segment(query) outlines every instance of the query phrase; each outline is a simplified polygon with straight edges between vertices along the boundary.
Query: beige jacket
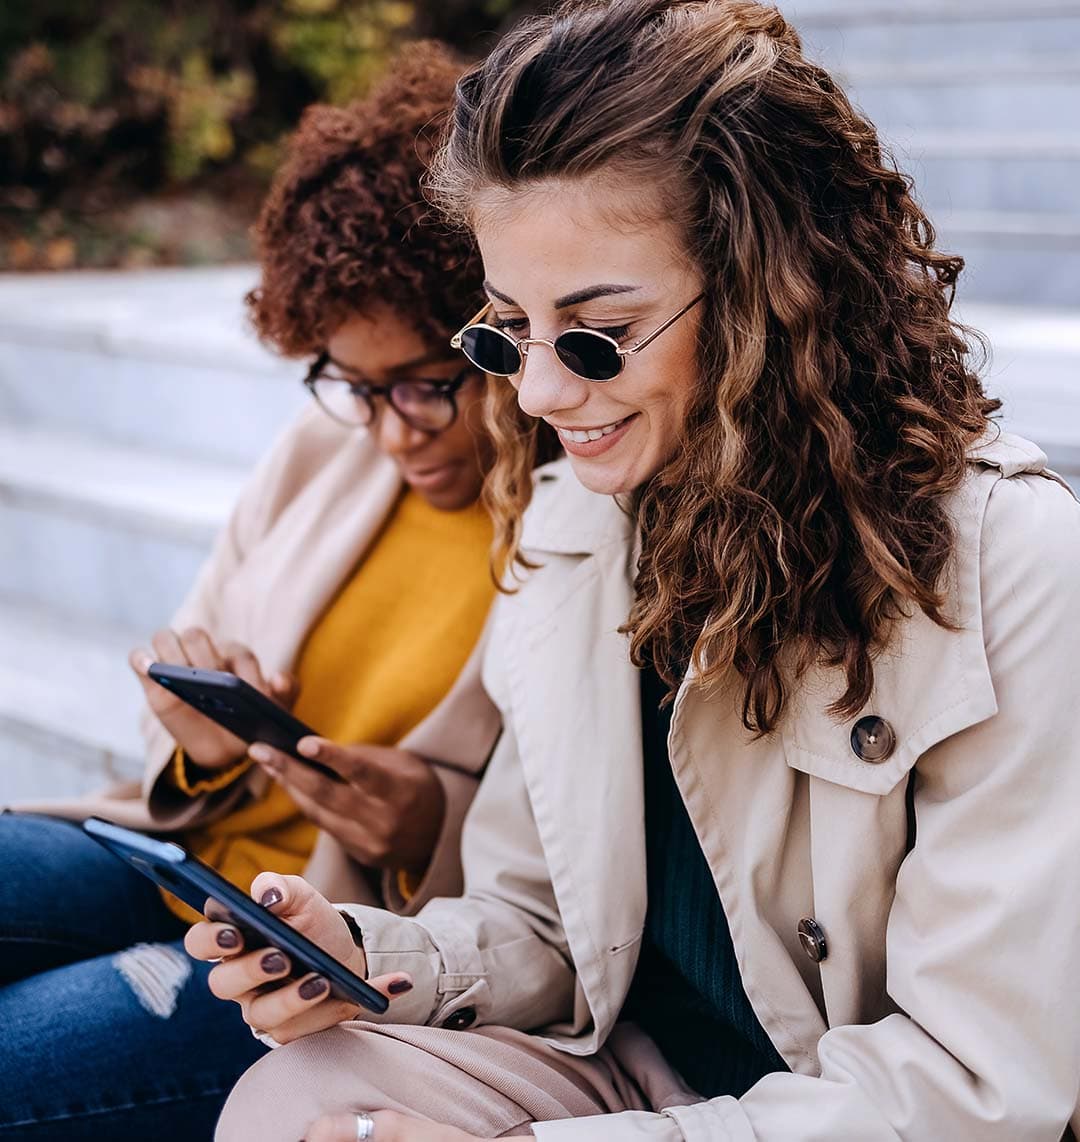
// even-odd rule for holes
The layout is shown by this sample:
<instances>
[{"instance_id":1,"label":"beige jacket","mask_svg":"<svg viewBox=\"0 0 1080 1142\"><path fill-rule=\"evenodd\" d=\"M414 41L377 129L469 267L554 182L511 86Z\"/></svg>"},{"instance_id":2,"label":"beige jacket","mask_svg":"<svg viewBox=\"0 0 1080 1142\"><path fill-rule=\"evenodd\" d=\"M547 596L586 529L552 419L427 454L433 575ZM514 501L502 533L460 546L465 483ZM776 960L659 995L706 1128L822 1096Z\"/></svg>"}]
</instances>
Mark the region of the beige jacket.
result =
<instances>
[{"instance_id":1,"label":"beige jacket","mask_svg":"<svg viewBox=\"0 0 1080 1142\"><path fill-rule=\"evenodd\" d=\"M402 487L396 466L376 449L367 433L348 433L314 407L297 420L259 465L188 597L171 623L174 629L203 625L221 640L238 640L252 648L266 672L292 669L308 632L356 565L383 524ZM446 817L429 870L416 895L405 905L389 875L383 878L384 901L396 911L412 912L434 895L455 895L461 891L460 826L499 731L499 716L479 685L483 638L444 701L400 745L439 762L434 768L446 793ZM257 766L226 792L190 799L162 779L176 745L158 721L148 714L144 721L147 765L142 783L129 782L87 799L20 807L75 818L95 813L128 827L172 833L222 817L244 799L260 796L270 780ZM337 842L323 832L304 874L330 898L374 900L366 878Z\"/></svg>"},{"instance_id":2,"label":"beige jacket","mask_svg":"<svg viewBox=\"0 0 1080 1142\"><path fill-rule=\"evenodd\" d=\"M903 622L892 650L877 662L874 697L863 712L887 719L896 734L896 750L879 764L859 759L850 743L855 717L839 723L825 712L842 685L835 672L821 669L801 687L781 732L753 742L740 725L734 692L707 696L685 682L678 694L669 741L672 766L722 899L749 1000L792 1072L767 1076L740 1099L536 1125L541 1142L752 1142L1057 1142L1080 1102L1080 699L1080 508L1029 443L1005 435L972 454L969 478L954 502L959 557L948 590L959 631L945 631L917 614ZM617 628L627 615L631 590L629 522L610 501L583 491L562 463L547 469L527 521L526 545L544 564L516 596L499 601L484 674L507 726L464 832L466 898L434 901L414 920L356 907L372 973L407 968L417 985L390 1008L394 1022L484 1023L536 1029L567 1053L592 1053L613 1027L631 982L647 909L638 681ZM814 918L826 937L826 955L815 963L796 935L802 919ZM909 853L908 780L918 833Z\"/></svg>"}]
</instances>

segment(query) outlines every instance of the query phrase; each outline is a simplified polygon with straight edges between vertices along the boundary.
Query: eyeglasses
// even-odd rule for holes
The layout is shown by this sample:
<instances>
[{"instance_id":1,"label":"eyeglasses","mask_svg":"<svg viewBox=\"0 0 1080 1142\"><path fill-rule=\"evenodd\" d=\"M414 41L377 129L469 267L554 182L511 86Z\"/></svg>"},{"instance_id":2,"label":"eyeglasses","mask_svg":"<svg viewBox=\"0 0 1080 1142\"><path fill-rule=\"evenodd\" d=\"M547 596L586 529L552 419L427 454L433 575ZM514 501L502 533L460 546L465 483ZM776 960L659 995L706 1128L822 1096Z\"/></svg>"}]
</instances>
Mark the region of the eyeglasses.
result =
<instances>
[{"instance_id":1,"label":"eyeglasses","mask_svg":"<svg viewBox=\"0 0 1080 1142\"><path fill-rule=\"evenodd\" d=\"M679 311L647 336L628 348L621 347L615 339L600 331L586 328L572 328L564 331L552 341L540 338L514 338L506 331L480 321L492 308L492 302L487 303L451 340L451 347L460 350L480 371L497 376L510 377L522 370L530 346L539 344L548 346L571 373L585 380L600 382L612 380L620 374L625 366L626 358L640 352L702 300L704 294L699 294Z\"/></svg>"},{"instance_id":2,"label":"eyeglasses","mask_svg":"<svg viewBox=\"0 0 1080 1142\"><path fill-rule=\"evenodd\" d=\"M379 414L378 401L386 401L406 424L419 431L435 433L445 430L455 421L458 413L456 395L473 373L472 368L466 368L449 380L406 379L379 386L346 375L338 364L325 351L315 360L302 382L322 409L336 421L349 427L365 427L371 425Z\"/></svg>"}]
</instances>

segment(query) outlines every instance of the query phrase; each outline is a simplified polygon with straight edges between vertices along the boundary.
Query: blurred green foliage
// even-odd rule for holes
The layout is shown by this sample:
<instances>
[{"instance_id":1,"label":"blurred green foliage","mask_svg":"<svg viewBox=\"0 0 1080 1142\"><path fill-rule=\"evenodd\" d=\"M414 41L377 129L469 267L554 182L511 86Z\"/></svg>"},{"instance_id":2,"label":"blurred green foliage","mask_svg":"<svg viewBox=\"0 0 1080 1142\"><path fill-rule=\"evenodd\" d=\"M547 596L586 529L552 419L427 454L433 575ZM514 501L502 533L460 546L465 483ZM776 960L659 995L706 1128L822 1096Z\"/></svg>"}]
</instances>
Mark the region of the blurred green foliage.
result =
<instances>
[{"instance_id":1,"label":"blurred green foliage","mask_svg":"<svg viewBox=\"0 0 1080 1142\"><path fill-rule=\"evenodd\" d=\"M113 264L244 256L243 233L278 159L281 143L306 105L314 101L344 102L363 94L400 41L418 35L442 38L472 57L481 54L499 29L532 4L518 0L95 0L0 2L0 268L65 268L70 264ZM207 230L223 232L219 251L205 241L193 253L181 238L162 239L159 232L189 227L193 208ZM179 203L180 221L163 225L169 202ZM151 200L155 209L136 208Z\"/></svg>"}]
</instances>

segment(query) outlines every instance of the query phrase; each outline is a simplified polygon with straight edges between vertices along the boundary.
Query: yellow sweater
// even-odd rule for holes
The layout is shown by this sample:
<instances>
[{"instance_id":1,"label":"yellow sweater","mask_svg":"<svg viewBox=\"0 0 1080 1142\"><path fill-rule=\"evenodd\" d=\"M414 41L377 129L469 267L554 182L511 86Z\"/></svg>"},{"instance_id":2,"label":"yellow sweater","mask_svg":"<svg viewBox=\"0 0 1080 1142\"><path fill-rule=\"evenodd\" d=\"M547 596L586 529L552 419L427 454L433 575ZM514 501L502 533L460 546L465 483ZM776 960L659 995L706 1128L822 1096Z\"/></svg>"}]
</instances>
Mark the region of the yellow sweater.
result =
<instances>
[{"instance_id":1,"label":"yellow sweater","mask_svg":"<svg viewBox=\"0 0 1080 1142\"><path fill-rule=\"evenodd\" d=\"M414 491L404 493L369 551L308 635L295 666L301 689L293 713L322 736L343 743L396 744L438 705L462 669L480 635L494 592L487 564L493 528L480 504L455 513L436 510ZM283 788L275 783L261 799L243 806L221 820L185 835L187 848L245 891L258 871L300 874L312 851L318 831L300 812ZM173 773L176 784L191 796L217 788L240 776L249 762L207 781L192 780L180 753ZM182 919L193 921L195 913L166 893L166 903Z\"/></svg>"}]
</instances>

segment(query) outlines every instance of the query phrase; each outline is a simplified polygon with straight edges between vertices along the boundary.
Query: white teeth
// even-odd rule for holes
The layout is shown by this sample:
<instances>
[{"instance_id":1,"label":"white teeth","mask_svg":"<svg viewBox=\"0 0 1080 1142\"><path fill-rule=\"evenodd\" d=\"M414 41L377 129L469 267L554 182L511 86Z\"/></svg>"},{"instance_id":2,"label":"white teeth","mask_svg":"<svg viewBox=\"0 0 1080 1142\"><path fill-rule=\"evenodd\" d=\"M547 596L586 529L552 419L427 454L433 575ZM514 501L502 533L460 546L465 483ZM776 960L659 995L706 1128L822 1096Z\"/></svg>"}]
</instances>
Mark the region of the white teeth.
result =
<instances>
[{"instance_id":1,"label":"white teeth","mask_svg":"<svg viewBox=\"0 0 1080 1142\"><path fill-rule=\"evenodd\" d=\"M625 421L621 420L598 429L580 430L558 429L559 435L564 441L576 443L584 443L595 440L610 434L620 427Z\"/></svg>"}]
</instances>

